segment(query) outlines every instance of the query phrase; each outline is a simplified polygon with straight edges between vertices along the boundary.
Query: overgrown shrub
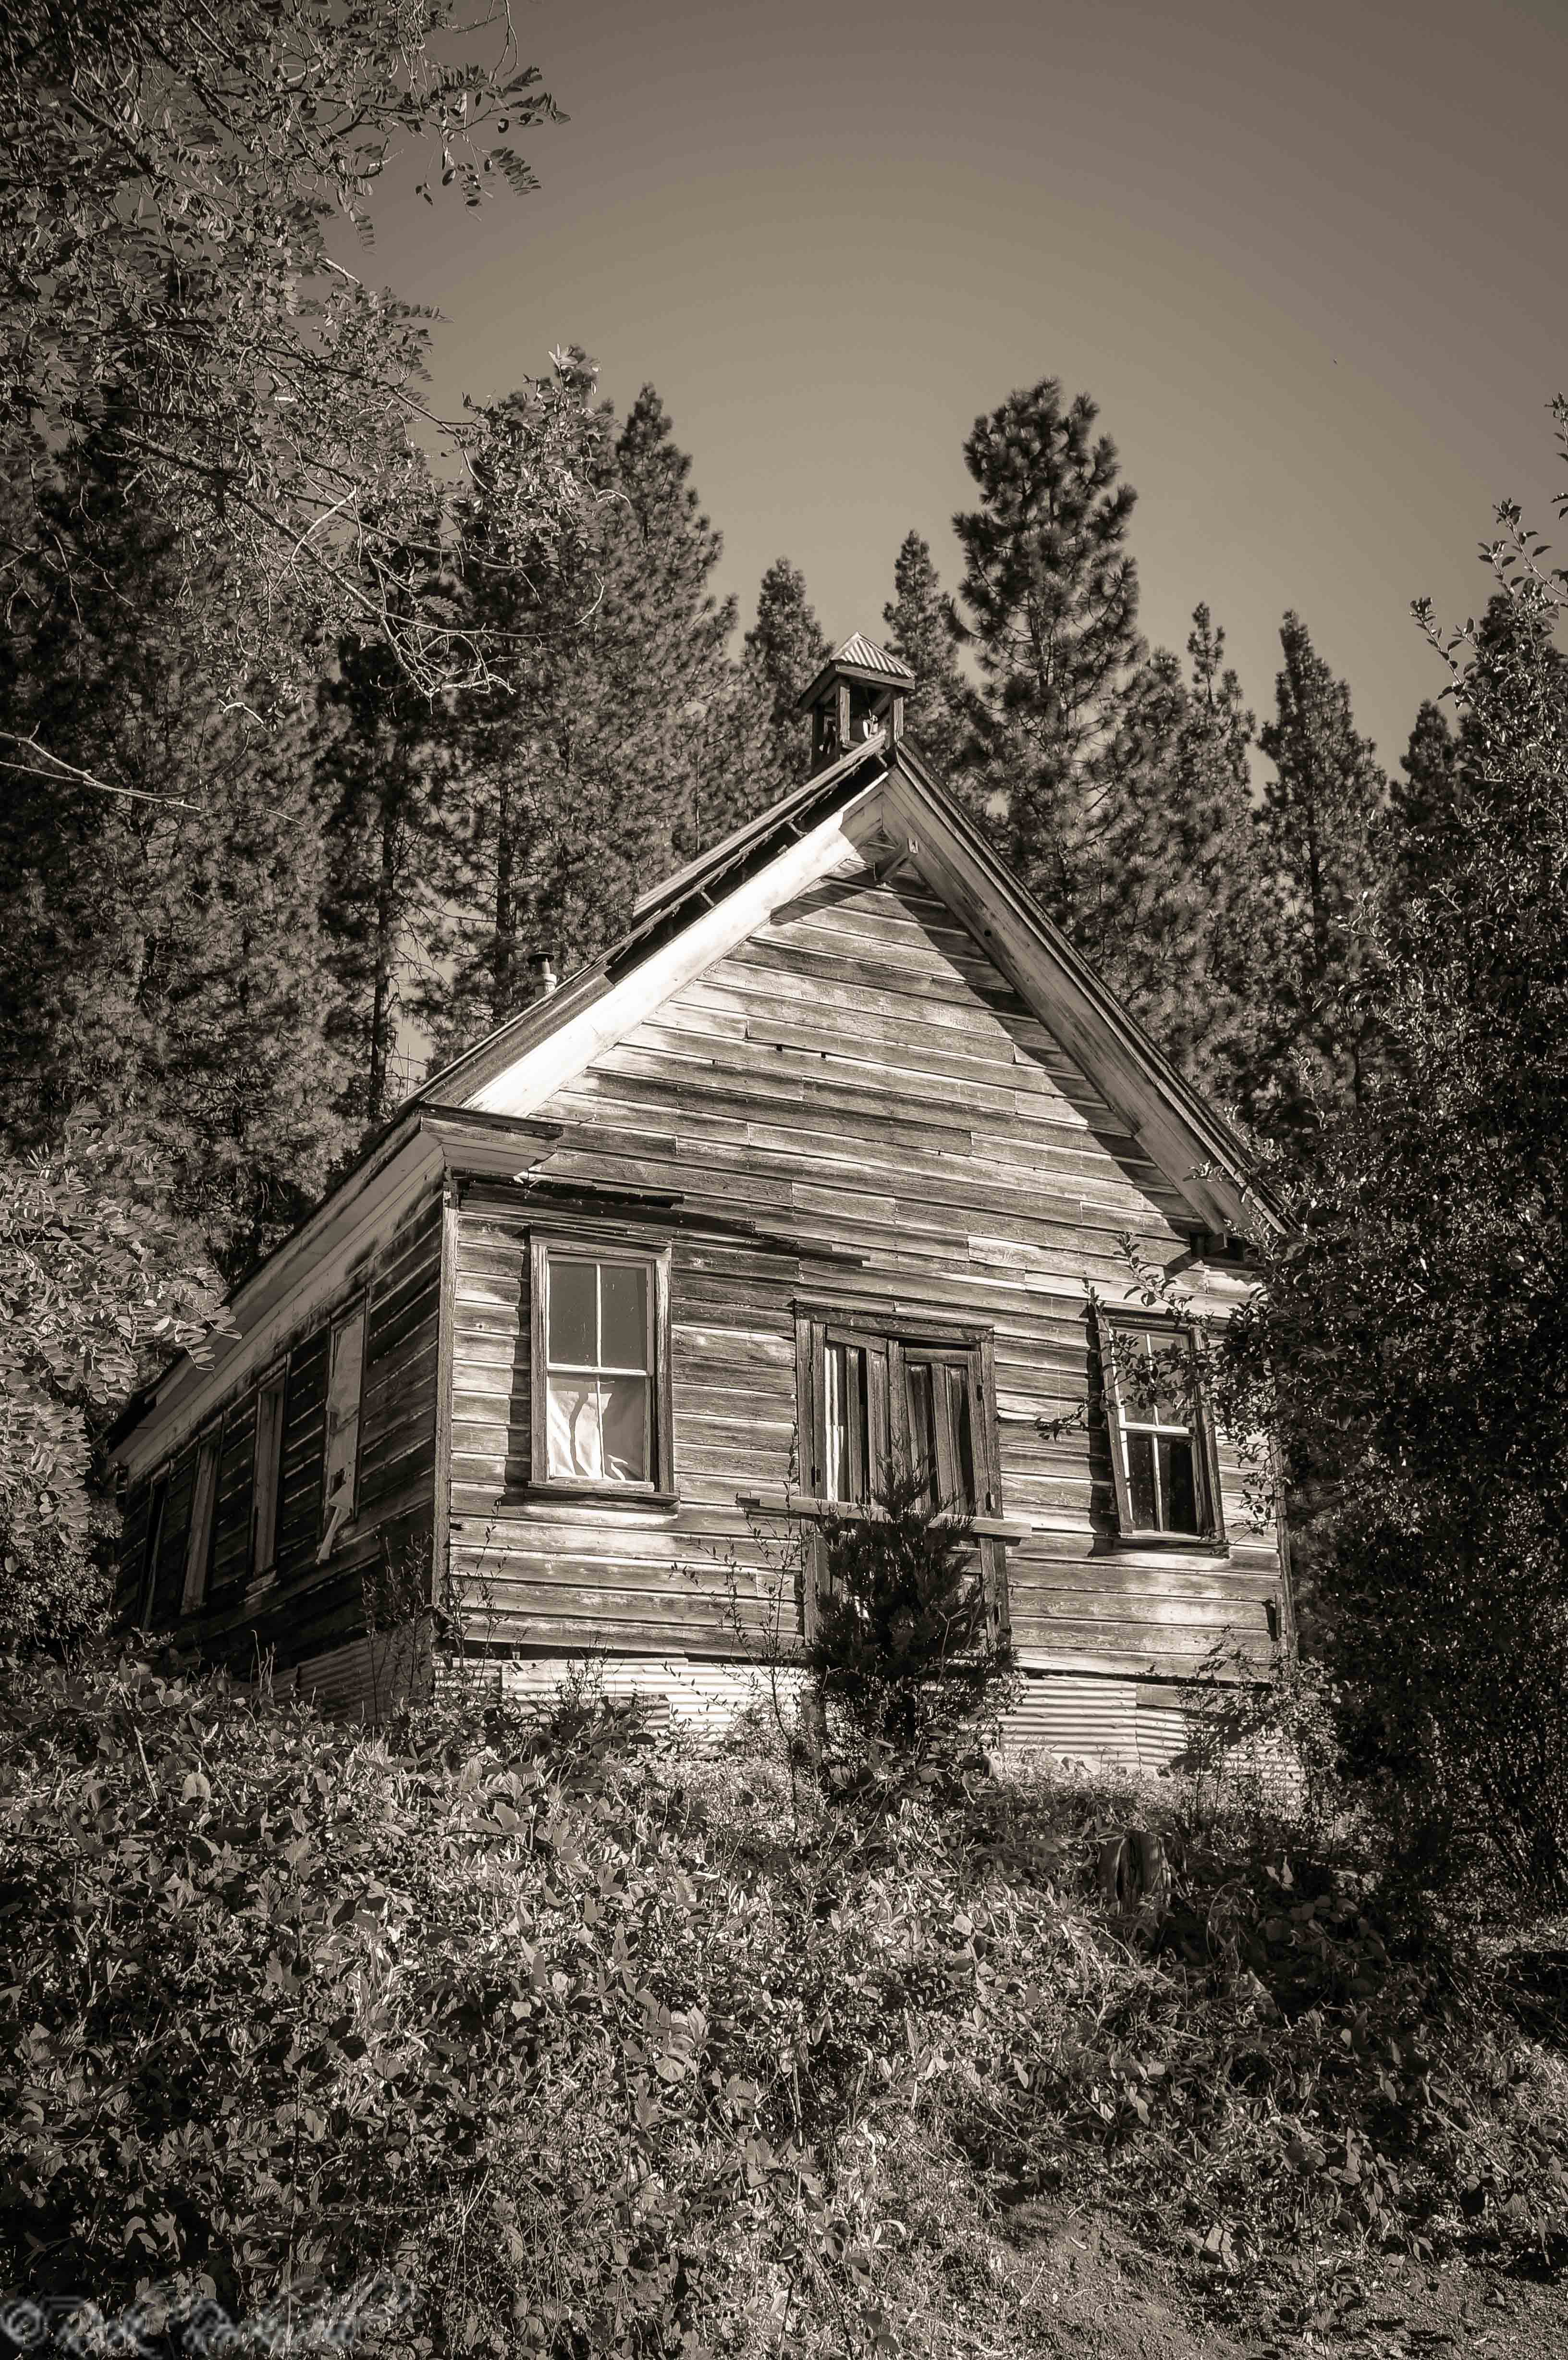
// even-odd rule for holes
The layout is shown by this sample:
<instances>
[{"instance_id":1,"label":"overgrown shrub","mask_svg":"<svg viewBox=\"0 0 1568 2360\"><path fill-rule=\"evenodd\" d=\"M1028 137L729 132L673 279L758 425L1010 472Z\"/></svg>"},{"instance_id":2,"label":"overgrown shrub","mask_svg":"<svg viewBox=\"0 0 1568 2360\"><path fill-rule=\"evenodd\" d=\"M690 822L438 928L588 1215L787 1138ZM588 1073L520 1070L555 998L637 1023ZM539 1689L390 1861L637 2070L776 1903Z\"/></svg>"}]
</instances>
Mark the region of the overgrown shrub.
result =
<instances>
[{"instance_id":1,"label":"overgrown shrub","mask_svg":"<svg viewBox=\"0 0 1568 2360\"><path fill-rule=\"evenodd\" d=\"M891 1478L873 1516L848 1513L825 1519L821 1528L825 1582L808 1663L822 1699L840 1714L854 1751L880 1747L903 1763L918 1763L1004 1711L1016 1686L1010 1644L996 1632L969 1518L929 1501L921 1475L905 1472Z\"/></svg>"},{"instance_id":2,"label":"overgrown shrub","mask_svg":"<svg viewBox=\"0 0 1568 2360\"><path fill-rule=\"evenodd\" d=\"M1090 2203L1198 2275L1241 2273L1304 2241L1445 2243L1480 2223L1514 2248L1563 2233L1568 2083L1561 2050L1523 2036L1455 1957L1405 1930L1355 1849L1207 1841L1182 1858L1175 1907L1157 1936L1109 1920L1092 1885L1100 1834L1157 1807L1154 1797L1056 1774L911 1781L878 1812L833 1808L811 1787L791 1827L782 1763L758 1739L700 1760L652 1744L639 1718L572 1699L560 1728L495 1707L418 1712L384 1737L332 1729L299 1706L109 1661L6 1679L0 1789L0 2283L121 2307L148 2279L209 2291L236 2318L387 2271L413 2290L381 2349L528 2355L1021 2354L1037 2346L1029 2269L1003 2232L1024 2202Z\"/></svg>"}]
</instances>

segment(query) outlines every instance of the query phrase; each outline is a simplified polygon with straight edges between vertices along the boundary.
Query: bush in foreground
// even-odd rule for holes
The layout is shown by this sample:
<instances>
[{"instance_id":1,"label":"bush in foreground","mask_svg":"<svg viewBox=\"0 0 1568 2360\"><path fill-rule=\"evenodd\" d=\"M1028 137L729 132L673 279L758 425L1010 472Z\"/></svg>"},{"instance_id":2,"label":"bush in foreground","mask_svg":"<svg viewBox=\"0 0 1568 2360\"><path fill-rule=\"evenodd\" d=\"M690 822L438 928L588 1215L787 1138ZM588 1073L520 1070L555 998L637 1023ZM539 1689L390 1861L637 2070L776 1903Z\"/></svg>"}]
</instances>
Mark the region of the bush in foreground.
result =
<instances>
[{"instance_id":1,"label":"bush in foreground","mask_svg":"<svg viewBox=\"0 0 1568 2360\"><path fill-rule=\"evenodd\" d=\"M0 1819L5 2124L0 2141L0 2283L120 2307L150 2280L210 2292L235 2317L390 2270L414 2289L383 2349L552 2355L1025 2351L1034 2333L1009 2227L1087 2202L1197 2272L1236 2278L1312 2240L1441 2246L1480 2221L1517 2245L1561 2235L1568 2072L1437 1950L1403 1938L1365 1860L1267 1841L1188 1845L1174 1912L1160 1929L1111 1920L1089 1890L1098 1834L1127 1818L1129 1797L1060 1777L920 1782L873 1809L809 1804L790 1836L780 1765L762 1746L683 1761L621 1715L575 1716L571 1740L499 1713L453 1707L382 1738L334 1730L301 1709L121 1663L9 1682Z\"/></svg>"}]
</instances>

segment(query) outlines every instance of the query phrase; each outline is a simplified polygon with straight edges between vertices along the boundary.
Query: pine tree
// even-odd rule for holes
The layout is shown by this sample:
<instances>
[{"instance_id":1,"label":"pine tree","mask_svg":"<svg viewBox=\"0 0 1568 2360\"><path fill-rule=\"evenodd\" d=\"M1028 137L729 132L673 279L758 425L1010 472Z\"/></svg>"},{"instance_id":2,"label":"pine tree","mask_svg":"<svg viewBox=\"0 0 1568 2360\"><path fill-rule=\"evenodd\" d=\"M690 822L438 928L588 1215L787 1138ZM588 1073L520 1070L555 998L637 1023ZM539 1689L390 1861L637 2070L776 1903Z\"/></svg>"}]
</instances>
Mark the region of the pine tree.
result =
<instances>
[{"instance_id":1,"label":"pine tree","mask_svg":"<svg viewBox=\"0 0 1568 2360\"><path fill-rule=\"evenodd\" d=\"M768 715L769 776L758 781L752 807L760 809L800 782L806 773L809 748L805 723L795 703L833 650L807 596L804 576L786 557L779 557L765 572L760 585L757 617L745 638L743 667Z\"/></svg>"},{"instance_id":2,"label":"pine tree","mask_svg":"<svg viewBox=\"0 0 1568 2360\"><path fill-rule=\"evenodd\" d=\"M321 686L322 723L318 763L328 865L324 912L336 989L327 1032L348 1063L343 1112L360 1129L374 1130L386 1120L411 1081L402 1022L404 1009L429 967L428 947L441 923L430 896L437 842L435 805L445 731L441 710L412 686L386 644L344 647L335 674Z\"/></svg>"},{"instance_id":3,"label":"pine tree","mask_svg":"<svg viewBox=\"0 0 1568 2360\"><path fill-rule=\"evenodd\" d=\"M170 539L99 443L71 452L72 495L54 502L52 529L60 543L80 531L97 562L32 575L33 604L12 603L0 694L11 771L0 819L0 1023L5 1038L5 1124L12 1144L50 1144L82 1106L96 1107L129 1156L151 1153L169 1203L231 1277L301 1218L347 1136L332 1114L343 1075L323 1036L332 989L319 912L324 878L310 731L299 715L263 721L212 685L162 594ZM221 604L231 585L214 570L207 596ZM90 781L106 772L123 790L111 797Z\"/></svg>"},{"instance_id":4,"label":"pine tree","mask_svg":"<svg viewBox=\"0 0 1568 2360\"><path fill-rule=\"evenodd\" d=\"M1136 568L1124 545L1136 494L1122 482L1115 446L1107 436L1093 437L1097 409L1086 394L1063 406L1060 380L1047 377L977 420L964 452L982 504L953 519L965 563L962 590L983 680L976 754L982 792L1006 856L1068 932L1094 927L1099 869L1116 817L1112 759L1144 651L1137 628L1138 593Z\"/></svg>"},{"instance_id":5,"label":"pine tree","mask_svg":"<svg viewBox=\"0 0 1568 2360\"><path fill-rule=\"evenodd\" d=\"M454 701L438 801L445 836L440 890L449 915L417 1008L444 1056L527 1004L536 986L529 961L548 956L562 972L596 954L626 928L637 894L720 829L713 753L735 689L724 650L735 613L710 590L722 543L701 509L657 392L646 387L618 432L610 405L597 399L593 364L572 353L559 371L576 407L576 473L589 501L592 528L557 546L512 535L505 510L485 497L489 479L525 470L534 413L528 400L495 407L476 495L463 508L463 578L474 624L496 635L498 686L491 695Z\"/></svg>"},{"instance_id":6,"label":"pine tree","mask_svg":"<svg viewBox=\"0 0 1568 2360\"><path fill-rule=\"evenodd\" d=\"M1236 1097L1254 1063L1258 998L1267 973L1272 903L1251 801L1248 755L1256 724L1243 705L1237 674L1224 664L1225 635L1200 604L1187 643L1191 677L1184 682L1177 658L1162 650L1151 657L1134 683L1113 759L1121 792L1121 814L1102 872L1096 961L1158 1042L1193 1080L1227 1099Z\"/></svg>"},{"instance_id":7,"label":"pine tree","mask_svg":"<svg viewBox=\"0 0 1568 2360\"><path fill-rule=\"evenodd\" d=\"M908 700L906 726L912 745L947 787L962 794L964 761L973 727L970 693L955 658L963 635L952 597L942 591L928 542L913 530L906 536L895 562L893 599L883 608L888 649L915 672L916 684Z\"/></svg>"},{"instance_id":8,"label":"pine tree","mask_svg":"<svg viewBox=\"0 0 1568 2360\"><path fill-rule=\"evenodd\" d=\"M1380 927L1367 978L1382 1032L1362 1098L1299 1142L1291 1229L1262 1245L1265 1279L1219 1346L1243 1381L1225 1406L1231 1431L1269 1430L1318 1514L1316 1643L1336 1681L1339 1732L1392 1844L1425 1885L1445 1875L1536 1909L1568 1900L1568 1300L1561 1280L1568 1245L1568 1128L1563 1120L1563 1011L1568 1005L1568 665L1556 644L1568 593L1511 503L1498 509L1497 593L1481 624L1450 636L1418 610L1451 670L1457 728L1454 854L1440 879ZM1568 406L1557 410L1568 457Z\"/></svg>"},{"instance_id":9,"label":"pine tree","mask_svg":"<svg viewBox=\"0 0 1568 2360\"><path fill-rule=\"evenodd\" d=\"M1360 1093L1370 1040L1353 996L1364 963L1367 901L1377 883L1377 847L1388 788L1372 745L1355 730L1349 691L1318 655L1300 617L1288 612L1279 632L1285 664L1277 677L1277 711L1258 741L1277 773L1266 787L1259 820L1278 891L1279 917L1272 967L1269 1020L1273 1033L1248 1091L1256 1118L1271 1130L1317 1117Z\"/></svg>"},{"instance_id":10,"label":"pine tree","mask_svg":"<svg viewBox=\"0 0 1568 2360\"><path fill-rule=\"evenodd\" d=\"M1429 699L1421 703L1397 777L1390 782L1388 835L1390 865L1388 890L1397 908L1441 879L1459 851L1455 800L1459 783L1458 740L1440 705Z\"/></svg>"}]
</instances>

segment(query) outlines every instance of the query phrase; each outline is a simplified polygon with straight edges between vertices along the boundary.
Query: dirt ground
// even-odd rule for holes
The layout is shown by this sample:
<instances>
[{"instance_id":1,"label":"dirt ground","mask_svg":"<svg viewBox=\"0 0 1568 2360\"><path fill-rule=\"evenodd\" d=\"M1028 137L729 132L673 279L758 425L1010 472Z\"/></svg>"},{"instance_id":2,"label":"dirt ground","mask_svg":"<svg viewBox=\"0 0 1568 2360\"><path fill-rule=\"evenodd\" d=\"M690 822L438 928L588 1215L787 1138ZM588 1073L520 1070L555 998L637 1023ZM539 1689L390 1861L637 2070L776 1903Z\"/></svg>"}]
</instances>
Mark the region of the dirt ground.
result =
<instances>
[{"instance_id":1,"label":"dirt ground","mask_svg":"<svg viewBox=\"0 0 1568 2360\"><path fill-rule=\"evenodd\" d=\"M1385 2256L1283 2274L1276 2282L1203 2283L1160 2273L1141 2255L1082 2219L1068 2219L1018 2254L1029 2340L1040 2354L1062 2360L1301 2360L1317 2354L1358 2355L1358 2360L1392 2360L1392 2355L1485 2355L1485 2360L1568 2360L1568 2272L1504 2268L1486 2256L1436 2265Z\"/></svg>"}]
</instances>

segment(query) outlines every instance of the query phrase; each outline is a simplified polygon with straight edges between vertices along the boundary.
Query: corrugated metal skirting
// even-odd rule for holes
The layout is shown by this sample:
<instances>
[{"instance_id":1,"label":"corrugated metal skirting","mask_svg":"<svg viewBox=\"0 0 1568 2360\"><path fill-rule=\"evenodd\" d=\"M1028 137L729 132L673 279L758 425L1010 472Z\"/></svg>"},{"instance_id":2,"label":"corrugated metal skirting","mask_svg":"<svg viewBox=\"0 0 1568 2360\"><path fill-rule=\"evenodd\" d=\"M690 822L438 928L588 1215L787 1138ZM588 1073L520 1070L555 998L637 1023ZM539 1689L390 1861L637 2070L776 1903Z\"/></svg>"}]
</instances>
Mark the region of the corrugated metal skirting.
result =
<instances>
[{"instance_id":1,"label":"corrugated metal skirting","mask_svg":"<svg viewBox=\"0 0 1568 2360\"><path fill-rule=\"evenodd\" d=\"M405 1629L357 1638L271 1676L273 1693L279 1697L297 1696L332 1719L377 1722L404 1707L414 1693L428 1692L430 1664L428 1641Z\"/></svg>"},{"instance_id":2,"label":"corrugated metal skirting","mask_svg":"<svg viewBox=\"0 0 1568 2360\"><path fill-rule=\"evenodd\" d=\"M541 1708L572 1692L621 1701L640 1698L653 1724L719 1742L748 1709L770 1718L775 1693L781 1711L792 1722L802 1676L787 1667L772 1675L763 1666L636 1656L577 1658L557 1656L502 1660L437 1658L433 1682L447 1690L467 1682L483 1695ZM1026 1673L1021 1699L1001 1725L1002 1749L1007 1757L1047 1756L1059 1761L1155 1774L1168 1767L1188 1743L1188 1717L1170 1688L1130 1680L1036 1670ZM428 1654L421 1664L407 1632L362 1637L274 1677L274 1693L306 1698L332 1718L376 1721L403 1706L416 1688L428 1695L432 1669Z\"/></svg>"},{"instance_id":3,"label":"corrugated metal skirting","mask_svg":"<svg viewBox=\"0 0 1568 2360\"><path fill-rule=\"evenodd\" d=\"M1002 1725L1003 1748L1010 1754L1043 1754L1059 1760L1150 1773L1164 1770L1187 1744L1187 1716L1170 1690L1129 1680L1046 1672L1027 1673L1024 1695Z\"/></svg>"}]
</instances>

